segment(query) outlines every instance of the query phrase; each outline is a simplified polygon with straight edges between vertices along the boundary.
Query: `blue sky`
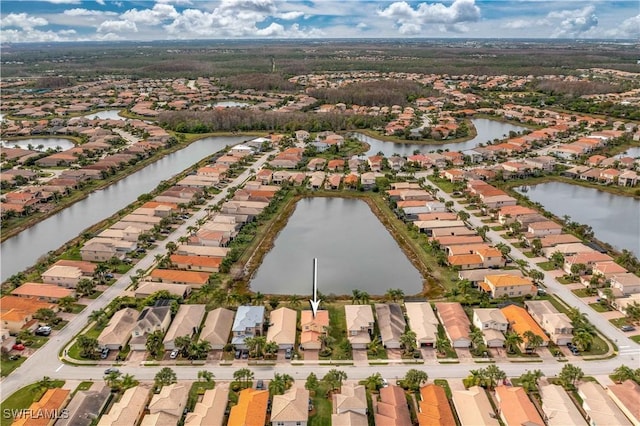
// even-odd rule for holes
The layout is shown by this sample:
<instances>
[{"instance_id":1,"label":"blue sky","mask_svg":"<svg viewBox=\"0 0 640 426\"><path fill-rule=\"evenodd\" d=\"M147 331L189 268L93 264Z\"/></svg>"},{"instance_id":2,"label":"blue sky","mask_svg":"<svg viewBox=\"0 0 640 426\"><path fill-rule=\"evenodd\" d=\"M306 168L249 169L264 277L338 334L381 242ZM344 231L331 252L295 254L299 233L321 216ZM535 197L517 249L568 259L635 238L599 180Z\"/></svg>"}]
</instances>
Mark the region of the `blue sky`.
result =
<instances>
[{"instance_id":1,"label":"blue sky","mask_svg":"<svg viewBox=\"0 0 640 426\"><path fill-rule=\"evenodd\" d=\"M640 39L640 1L518 0L388 1L352 0L222 0L215 1L183 0L132 1L120 0L42 0L38 1L2 0L0 4L0 42L139 40L277 38L392 38L396 37L457 38L503 38Z\"/></svg>"}]
</instances>

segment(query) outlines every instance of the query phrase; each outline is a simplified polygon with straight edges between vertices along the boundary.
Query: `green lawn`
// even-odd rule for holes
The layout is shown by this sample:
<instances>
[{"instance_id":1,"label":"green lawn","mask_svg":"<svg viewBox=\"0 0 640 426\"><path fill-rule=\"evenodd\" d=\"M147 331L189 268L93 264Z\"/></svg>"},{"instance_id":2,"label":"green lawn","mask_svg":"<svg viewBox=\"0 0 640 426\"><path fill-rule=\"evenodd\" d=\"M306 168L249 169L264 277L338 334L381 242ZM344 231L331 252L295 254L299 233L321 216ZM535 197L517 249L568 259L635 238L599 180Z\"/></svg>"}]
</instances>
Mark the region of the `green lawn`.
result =
<instances>
[{"instance_id":1,"label":"green lawn","mask_svg":"<svg viewBox=\"0 0 640 426\"><path fill-rule=\"evenodd\" d=\"M618 318L609 320L615 327L620 328L621 326L628 325L633 325L631 321L630 321L625 317L621 317L623 318Z\"/></svg>"},{"instance_id":2,"label":"green lawn","mask_svg":"<svg viewBox=\"0 0 640 426\"><path fill-rule=\"evenodd\" d=\"M503 231L504 229L504 227L500 225L501 226L494 226L490 228L491 230L496 231Z\"/></svg>"},{"instance_id":3,"label":"green lawn","mask_svg":"<svg viewBox=\"0 0 640 426\"><path fill-rule=\"evenodd\" d=\"M565 277L566 276L561 276L563 277L559 277L555 279L560 283L564 285L569 284L575 283L577 281L574 281Z\"/></svg>"},{"instance_id":4,"label":"green lawn","mask_svg":"<svg viewBox=\"0 0 640 426\"><path fill-rule=\"evenodd\" d=\"M533 258L537 256L533 253L529 251L525 252L522 253L528 258Z\"/></svg>"},{"instance_id":5,"label":"green lawn","mask_svg":"<svg viewBox=\"0 0 640 426\"><path fill-rule=\"evenodd\" d=\"M594 336L594 340L592 345L589 351L581 352L581 354L586 356L591 355L601 355L606 354L609 348L608 344L602 338L598 336Z\"/></svg>"},{"instance_id":6,"label":"green lawn","mask_svg":"<svg viewBox=\"0 0 640 426\"><path fill-rule=\"evenodd\" d=\"M86 360L86 358L82 358L80 355L80 349L76 342L74 342L74 343L69 349L67 354L70 358L75 359L82 360ZM86 336L96 338L100 335L101 331L94 327L85 333Z\"/></svg>"},{"instance_id":7,"label":"green lawn","mask_svg":"<svg viewBox=\"0 0 640 426\"><path fill-rule=\"evenodd\" d=\"M579 297L589 297L593 295L591 294L590 294L588 289L584 288L579 289L573 290L572 289L572 293Z\"/></svg>"},{"instance_id":8,"label":"green lawn","mask_svg":"<svg viewBox=\"0 0 640 426\"><path fill-rule=\"evenodd\" d=\"M639 344L640 344L640 335L637 335L630 337L630 339Z\"/></svg>"},{"instance_id":9,"label":"green lawn","mask_svg":"<svg viewBox=\"0 0 640 426\"><path fill-rule=\"evenodd\" d=\"M597 312L603 313L601 312L608 312L612 310L607 307L607 306L601 303L597 302L598 303L592 303L588 305Z\"/></svg>"},{"instance_id":10,"label":"green lawn","mask_svg":"<svg viewBox=\"0 0 640 426\"><path fill-rule=\"evenodd\" d=\"M326 307L329 312L329 322L331 325L330 334L335 340L335 342L331 356L323 359L335 359L337 360L352 359L352 353L343 351L343 346L347 343L346 318L343 304L328 304Z\"/></svg>"},{"instance_id":11,"label":"green lawn","mask_svg":"<svg viewBox=\"0 0 640 426\"><path fill-rule=\"evenodd\" d=\"M38 383L34 383L18 390L4 401L2 405L3 413L6 410L16 410L27 409L34 402L39 400L43 396L47 389L41 388ZM2 415L0 422L0 426L9 426L13 423L13 419L11 415L6 416ZM65 382L63 381L53 381L51 387L54 388L59 388L63 386Z\"/></svg>"},{"instance_id":12,"label":"green lawn","mask_svg":"<svg viewBox=\"0 0 640 426\"><path fill-rule=\"evenodd\" d=\"M24 362L27 358L22 356L16 360L10 360L8 354L3 354L1 358L0 365L0 377L4 377L10 374Z\"/></svg>"},{"instance_id":13,"label":"green lawn","mask_svg":"<svg viewBox=\"0 0 640 426\"><path fill-rule=\"evenodd\" d=\"M321 385L315 394L312 398L314 409L310 414L308 425L311 426L331 426L332 403L331 403L330 399L324 396L326 393Z\"/></svg>"},{"instance_id":14,"label":"green lawn","mask_svg":"<svg viewBox=\"0 0 640 426\"><path fill-rule=\"evenodd\" d=\"M215 381L209 382L202 381L198 381L193 383L189 392L188 399L186 407L189 411L193 411L193 409L198 400L198 396L204 394L206 390L210 389L214 389L215 385Z\"/></svg>"},{"instance_id":15,"label":"green lawn","mask_svg":"<svg viewBox=\"0 0 640 426\"><path fill-rule=\"evenodd\" d=\"M457 185L445 179L438 178L432 175L427 178L427 179L438 186L439 188L448 193L451 193L455 191L457 187L461 186L458 183Z\"/></svg>"},{"instance_id":16,"label":"green lawn","mask_svg":"<svg viewBox=\"0 0 640 426\"><path fill-rule=\"evenodd\" d=\"M77 304L73 304L71 309L71 313L76 314L80 313L82 311L86 308L86 305L75 303Z\"/></svg>"},{"instance_id":17,"label":"green lawn","mask_svg":"<svg viewBox=\"0 0 640 426\"><path fill-rule=\"evenodd\" d=\"M548 262L543 262L537 263L537 266L546 271L551 271L556 269L556 267L554 263L550 261L546 261Z\"/></svg>"}]
</instances>

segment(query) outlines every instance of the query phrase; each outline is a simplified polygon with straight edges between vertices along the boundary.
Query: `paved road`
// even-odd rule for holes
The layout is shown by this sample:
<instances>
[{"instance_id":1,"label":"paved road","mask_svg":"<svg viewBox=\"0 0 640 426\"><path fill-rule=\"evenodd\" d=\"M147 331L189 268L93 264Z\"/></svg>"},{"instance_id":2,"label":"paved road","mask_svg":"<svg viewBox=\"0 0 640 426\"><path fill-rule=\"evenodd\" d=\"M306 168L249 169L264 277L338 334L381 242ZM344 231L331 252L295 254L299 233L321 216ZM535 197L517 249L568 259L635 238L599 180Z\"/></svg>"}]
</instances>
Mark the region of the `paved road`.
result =
<instances>
[{"instance_id":1,"label":"paved road","mask_svg":"<svg viewBox=\"0 0 640 426\"><path fill-rule=\"evenodd\" d=\"M1 401L21 387L47 376L59 378L65 376L66 371L73 370L69 365L60 369L61 363L58 356L63 349L87 324L88 318L92 311L104 308L111 301L120 295L131 283L131 277L135 275L137 269L148 270L155 262L155 254L166 254L165 245L171 241L176 243L179 237L186 234L188 226L194 226L199 219L206 217L207 213L206 209L202 208L182 224L154 249L148 251L142 259L90 304L44 345L27 359L22 365L11 374L0 382ZM226 196L230 187L240 185L249 178L251 168L257 170L265 164L271 151L261 157L207 203L213 206ZM102 372L103 368L93 368L86 367L93 377Z\"/></svg>"},{"instance_id":2,"label":"paved road","mask_svg":"<svg viewBox=\"0 0 640 426\"><path fill-rule=\"evenodd\" d=\"M545 274L543 283L546 288L547 293L556 295L566 302L569 306L575 307L587 316L590 322L606 336L617 344L621 354L627 353L636 355L636 360L640 355L640 346L629 338L620 330L611 324L608 320L588 306L584 301L569 290L566 286L559 283L552 274L543 270L533 263L517 248L510 243L497 232L490 229L486 235L494 245L500 243L508 245L511 249L510 256L515 260L523 260L528 264L530 269L537 270ZM459 204L457 199L440 190L437 196L443 198L447 201L452 201L457 212L465 207ZM476 228L483 226L481 219L471 214L468 222ZM636 363L636 367L640 367L640 364Z\"/></svg>"}]
</instances>

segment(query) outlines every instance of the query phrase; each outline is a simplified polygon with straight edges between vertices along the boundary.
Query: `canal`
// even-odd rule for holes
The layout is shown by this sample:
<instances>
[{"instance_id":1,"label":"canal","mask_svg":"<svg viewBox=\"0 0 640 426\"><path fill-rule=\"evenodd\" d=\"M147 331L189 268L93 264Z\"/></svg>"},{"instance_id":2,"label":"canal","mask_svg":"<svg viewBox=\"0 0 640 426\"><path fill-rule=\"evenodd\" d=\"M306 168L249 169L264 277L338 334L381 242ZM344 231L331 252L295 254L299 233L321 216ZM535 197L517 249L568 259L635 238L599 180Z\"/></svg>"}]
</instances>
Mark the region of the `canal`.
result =
<instances>
[{"instance_id":1,"label":"canal","mask_svg":"<svg viewBox=\"0 0 640 426\"><path fill-rule=\"evenodd\" d=\"M18 147L24 149L29 149L37 151L45 151L48 149L55 149L60 148L61 151L65 151L74 147L75 146L72 140L63 138L31 138L29 139L25 139L6 141L1 141L1 146L5 148L11 148Z\"/></svg>"},{"instance_id":2,"label":"canal","mask_svg":"<svg viewBox=\"0 0 640 426\"><path fill-rule=\"evenodd\" d=\"M401 288L408 296L422 291L422 276L407 258L396 242L363 200L319 197L300 200L286 225L278 235L270 252L266 255L251 281L251 290L261 293L310 295L312 291L312 258L318 258L318 289L322 294L350 295L353 289L366 291L372 295L382 295L390 288Z\"/></svg>"},{"instance_id":3,"label":"canal","mask_svg":"<svg viewBox=\"0 0 640 426\"><path fill-rule=\"evenodd\" d=\"M640 257L640 200L630 197L617 195L591 188L559 182L548 182L529 187L527 192L517 189L521 193L533 201L538 202L547 210L561 218L565 215L569 215L572 221L591 226L597 239L610 244L618 250L625 249L629 250Z\"/></svg>"},{"instance_id":4,"label":"canal","mask_svg":"<svg viewBox=\"0 0 640 426\"><path fill-rule=\"evenodd\" d=\"M49 251L57 249L92 225L107 218L137 199L139 195L152 191L159 183L186 169L200 160L221 150L228 145L233 145L244 141L246 137L209 137L194 142L182 149L170 154L138 171L101 190L93 192L89 196L3 242L0 247L1 257L1 280L5 281L8 277L35 264L38 259Z\"/></svg>"},{"instance_id":5,"label":"canal","mask_svg":"<svg viewBox=\"0 0 640 426\"><path fill-rule=\"evenodd\" d=\"M365 155L374 155L379 152L383 152L386 156L390 156L395 153L404 156L410 156L416 150L424 153L439 150L462 151L477 147L481 143L485 143L498 139L502 139L508 136L511 131L518 132L527 130L527 128L499 121L487 119L471 119L472 122L476 129L477 133L475 137L469 140L462 142L439 144L426 144L398 143L382 141L359 133L354 133L357 139L370 145L370 148Z\"/></svg>"}]
</instances>

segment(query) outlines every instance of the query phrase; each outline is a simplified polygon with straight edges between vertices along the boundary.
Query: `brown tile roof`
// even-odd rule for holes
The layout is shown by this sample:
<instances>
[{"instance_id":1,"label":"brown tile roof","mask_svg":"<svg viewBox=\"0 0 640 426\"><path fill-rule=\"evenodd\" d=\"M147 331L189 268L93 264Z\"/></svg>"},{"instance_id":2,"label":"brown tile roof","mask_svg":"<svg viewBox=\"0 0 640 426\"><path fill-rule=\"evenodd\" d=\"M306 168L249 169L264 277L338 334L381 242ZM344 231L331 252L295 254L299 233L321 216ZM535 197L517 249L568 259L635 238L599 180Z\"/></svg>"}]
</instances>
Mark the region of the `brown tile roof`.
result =
<instances>
[{"instance_id":1,"label":"brown tile roof","mask_svg":"<svg viewBox=\"0 0 640 426\"><path fill-rule=\"evenodd\" d=\"M267 390L245 389L240 392L238 403L234 406L231 409L228 421L228 426L264 426L266 417L267 407L267 402L269 399L269 393Z\"/></svg>"},{"instance_id":2,"label":"brown tile roof","mask_svg":"<svg viewBox=\"0 0 640 426\"><path fill-rule=\"evenodd\" d=\"M54 284L32 283L24 283L11 292L11 294L21 296L29 296L50 298L57 299L73 295L75 291Z\"/></svg>"},{"instance_id":3,"label":"brown tile roof","mask_svg":"<svg viewBox=\"0 0 640 426\"><path fill-rule=\"evenodd\" d=\"M421 401L419 403L418 421L420 426L454 426L456 425L453 413L443 388L435 384L431 384L420 388Z\"/></svg>"}]
</instances>

